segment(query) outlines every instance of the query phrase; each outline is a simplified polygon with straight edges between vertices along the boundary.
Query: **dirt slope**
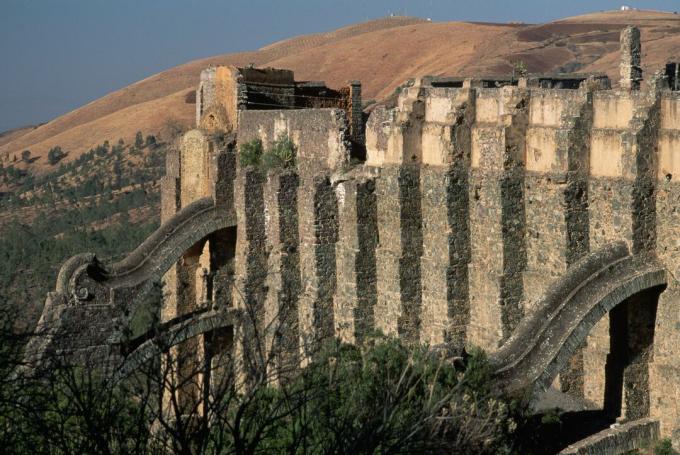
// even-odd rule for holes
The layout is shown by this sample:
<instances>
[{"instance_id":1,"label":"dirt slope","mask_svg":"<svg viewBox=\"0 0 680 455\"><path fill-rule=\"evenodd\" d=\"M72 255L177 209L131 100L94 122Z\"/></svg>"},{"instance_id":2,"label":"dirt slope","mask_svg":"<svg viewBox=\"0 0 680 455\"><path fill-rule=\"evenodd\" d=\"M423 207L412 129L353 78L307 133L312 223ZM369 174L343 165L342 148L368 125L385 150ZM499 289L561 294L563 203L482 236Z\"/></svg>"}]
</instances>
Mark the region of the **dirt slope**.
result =
<instances>
[{"instance_id":1,"label":"dirt slope","mask_svg":"<svg viewBox=\"0 0 680 455\"><path fill-rule=\"evenodd\" d=\"M612 11L573 17L545 24L489 24L456 22L436 23L416 18L402 17L385 18L349 26L331 32L293 38L269 45L256 51L229 54L193 61L154 75L99 99L36 128L26 128L0 137L0 159L7 161L27 148L39 158L30 165L38 172L49 170L45 153L56 144L71 152L66 160L72 160L91 147L106 140L117 141L120 137L130 142L138 129L147 134L163 134L178 125L189 127L193 124L194 106L191 94L201 70L209 65L222 64L273 66L293 69L298 79L326 80L330 86L341 86L351 79L359 79L363 83L365 99L383 99L407 78L423 75L497 73L510 72L514 63L521 61L533 72L582 71L605 71L616 81L618 68L618 34L625 25L634 24L642 28L643 55L646 72L659 68L664 62L680 58L680 15L650 11Z\"/></svg>"}]
</instances>

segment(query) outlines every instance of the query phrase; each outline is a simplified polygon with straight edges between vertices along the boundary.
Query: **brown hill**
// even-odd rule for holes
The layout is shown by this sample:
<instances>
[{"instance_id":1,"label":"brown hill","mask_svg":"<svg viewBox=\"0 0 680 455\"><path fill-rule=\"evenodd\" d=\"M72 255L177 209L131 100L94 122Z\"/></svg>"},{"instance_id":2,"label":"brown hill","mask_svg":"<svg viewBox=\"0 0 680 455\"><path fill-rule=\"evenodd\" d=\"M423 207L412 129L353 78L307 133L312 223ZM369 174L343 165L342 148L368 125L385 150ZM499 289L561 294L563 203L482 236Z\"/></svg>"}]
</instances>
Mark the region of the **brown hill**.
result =
<instances>
[{"instance_id":1,"label":"brown hill","mask_svg":"<svg viewBox=\"0 0 680 455\"><path fill-rule=\"evenodd\" d=\"M39 126L29 126L21 127L13 129L0 133L0 146L10 142L32 130Z\"/></svg>"},{"instance_id":2,"label":"brown hill","mask_svg":"<svg viewBox=\"0 0 680 455\"><path fill-rule=\"evenodd\" d=\"M71 152L66 160L73 160L83 152L105 140L114 141L121 137L129 143L138 129L147 134L166 134L179 126L188 128L193 124L194 108L192 93L201 70L211 64L224 64L272 66L294 69L297 78L325 80L331 86L339 86L354 78L363 81L365 99L383 99L407 78L424 75L492 73L508 73L516 62L523 61L531 72L585 71L605 71L616 81L618 58L618 36L621 28L629 24L639 25L642 32L645 72L656 70L667 60L680 57L680 15L653 11L612 11L573 17L545 24L489 24L456 22L436 23L416 18L402 17L385 18L345 27L331 32L293 38L269 45L256 51L229 54L193 61L157 74L101 98L36 128L28 128L0 137L0 159L9 160L28 148L37 159L29 165L39 172L49 170L46 157L49 148L58 145Z\"/></svg>"}]
</instances>

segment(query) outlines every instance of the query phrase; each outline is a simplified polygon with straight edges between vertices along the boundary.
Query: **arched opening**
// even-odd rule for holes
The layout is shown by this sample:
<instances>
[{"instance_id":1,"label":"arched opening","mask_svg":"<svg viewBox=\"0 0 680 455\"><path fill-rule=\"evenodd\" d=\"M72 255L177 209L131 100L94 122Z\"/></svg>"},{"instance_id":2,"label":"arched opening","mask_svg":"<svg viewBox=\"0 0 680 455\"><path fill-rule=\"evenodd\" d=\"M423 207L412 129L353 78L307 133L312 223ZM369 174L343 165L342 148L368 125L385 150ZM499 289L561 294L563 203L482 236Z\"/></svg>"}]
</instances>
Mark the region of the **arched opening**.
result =
<instances>
[{"instance_id":1,"label":"arched opening","mask_svg":"<svg viewBox=\"0 0 680 455\"><path fill-rule=\"evenodd\" d=\"M549 453L558 452L569 445L608 428L616 422L637 420L650 415L650 388L649 373L653 355L657 308L660 295L665 290L666 285L658 285L640 291L621 301L609 311L609 353L600 373L603 383L604 397L601 406L589 406L587 402L575 404L586 405L587 410L571 410L559 413L559 418L555 424L555 432L547 431L536 439L537 447L541 447ZM534 417L539 421L551 413L550 406L546 406ZM549 428L543 423L543 428Z\"/></svg>"},{"instance_id":2,"label":"arched opening","mask_svg":"<svg viewBox=\"0 0 680 455\"><path fill-rule=\"evenodd\" d=\"M237 230L236 226L231 226L213 233L209 240L211 245L210 258L210 275L206 285L206 292L213 308L219 311L223 311L234 307L234 285L236 250L236 242ZM204 366L206 370L205 377L206 385L203 389L208 390L212 387L220 387L224 377L229 374L226 370L231 368L232 364L231 360L234 344L233 326L211 330L203 336L203 349L205 357Z\"/></svg>"},{"instance_id":3,"label":"arched opening","mask_svg":"<svg viewBox=\"0 0 680 455\"><path fill-rule=\"evenodd\" d=\"M652 361L658 300L668 281L666 269L653 255L631 255L625 243L617 242L592 253L574 264L564 275L554 282L537 304L534 312L526 316L508 341L490 357L499 385L509 391L524 391L531 387L535 417L546 431L534 442L546 452L555 453L570 444L608 428L613 422L638 420L650 415L650 365ZM565 395L551 385L569 362L575 350L584 344L597 355L586 358L586 371L582 379L588 382L585 397ZM542 424L546 414L555 425L554 432Z\"/></svg>"},{"instance_id":4,"label":"arched opening","mask_svg":"<svg viewBox=\"0 0 680 455\"><path fill-rule=\"evenodd\" d=\"M610 339L610 348L605 367L604 412L611 421L621 418L633 420L648 416L650 411L649 376L649 365L653 359L654 333L659 296L665 287L660 286L639 292L625 300L611 310L609 331Z\"/></svg>"},{"instance_id":5,"label":"arched opening","mask_svg":"<svg viewBox=\"0 0 680 455\"><path fill-rule=\"evenodd\" d=\"M233 288L236 252L236 225L215 231L185 251L177 265L177 282L165 296L164 309L167 315L158 332L151 333L160 336L176 327L190 326L193 320L196 331L188 337L172 341L172 336L169 340L173 345L161 363L161 375L166 386L163 406L171 412L180 412L175 409L203 409L203 404L214 395L214 389L222 388L231 373L234 335L232 326L218 326L214 328L201 326L200 319L218 313L225 313L233 307Z\"/></svg>"}]
</instances>

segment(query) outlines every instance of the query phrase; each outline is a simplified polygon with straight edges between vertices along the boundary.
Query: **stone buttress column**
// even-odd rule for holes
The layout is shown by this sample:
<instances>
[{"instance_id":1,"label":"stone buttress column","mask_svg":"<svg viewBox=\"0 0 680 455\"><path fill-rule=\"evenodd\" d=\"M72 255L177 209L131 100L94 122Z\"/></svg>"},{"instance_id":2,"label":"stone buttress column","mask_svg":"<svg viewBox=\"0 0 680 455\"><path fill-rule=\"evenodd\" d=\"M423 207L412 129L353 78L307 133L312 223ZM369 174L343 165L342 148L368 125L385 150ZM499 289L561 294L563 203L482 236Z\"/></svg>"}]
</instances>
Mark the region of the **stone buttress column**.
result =
<instances>
[{"instance_id":1,"label":"stone buttress column","mask_svg":"<svg viewBox=\"0 0 680 455\"><path fill-rule=\"evenodd\" d=\"M634 254L645 254L656 250L656 182L657 154L660 117L660 102L656 92L596 92L594 100L594 116L591 146L589 193L591 250L595 250L614 240L626 240ZM649 364L652 360L652 345L656 307L655 297L648 295L637 295L612 310L609 316L596 325L588 338L584 356L586 398L602 405L614 414L620 413L628 418L638 418L649 414Z\"/></svg>"},{"instance_id":2,"label":"stone buttress column","mask_svg":"<svg viewBox=\"0 0 680 455\"><path fill-rule=\"evenodd\" d=\"M275 357L278 375L284 376L299 365L300 357L300 344L299 303L301 287L298 217L298 196L299 178L297 173L291 171L269 172L266 182L264 196L266 223L267 249L270 251L267 268L267 294L265 306L265 319L271 335L272 349Z\"/></svg>"},{"instance_id":3,"label":"stone buttress column","mask_svg":"<svg viewBox=\"0 0 680 455\"><path fill-rule=\"evenodd\" d=\"M476 101L476 122L472 132L472 147L470 189L470 232L471 238L470 297L471 319L468 335L468 342L493 351L510 335L524 314L522 306L523 292L522 275L526 265L525 233L526 225L524 197L524 165L525 149L524 142L528 119L528 94L526 90L509 87L498 89L478 89Z\"/></svg>"},{"instance_id":4,"label":"stone buttress column","mask_svg":"<svg viewBox=\"0 0 680 455\"><path fill-rule=\"evenodd\" d=\"M235 281L232 296L235 306L242 309L244 313L244 320L241 324L237 338L235 359L240 362L239 369L244 373L244 380L265 368L271 340L267 339L267 321L265 317L265 300L267 295L268 257L266 230L266 217L264 195L265 175L258 168L240 168L236 179L235 204L237 223L235 270Z\"/></svg>"},{"instance_id":5,"label":"stone buttress column","mask_svg":"<svg viewBox=\"0 0 680 455\"><path fill-rule=\"evenodd\" d=\"M166 220L180 209L201 198L214 195L214 167L215 145L199 130L191 130L182 136L178 153L170 153L167 158L167 175L162 184L162 222ZM185 251L182 257L166 274L163 281L163 300L161 312L161 322L166 322L197 310L205 296L205 280L201 279L206 273L210 273L209 241L204 239ZM177 390L179 406L192 407L202 396L205 386L202 366L205 358L205 345L203 335L188 340L176 346L171 350L173 364L163 364L164 374L176 376L175 384L189 384Z\"/></svg>"},{"instance_id":6,"label":"stone buttress column","mask_svg":"<svg viewBox=\"0 0 680 455\"><path fill-rule=\"evenodd\" d=\"M421 170L423 255L421 259L422 283L422 320L421 341L434 345L449 341L459 348L465 345L470 315L468 274L470 258L469 207L469 190L468 186L471 140L471 128L474 121L474 90L432 88L426 101L425 122L422 135L423 166Z\"/></svg>"},{"instance_id":7,"label":"stone buttress column","mask_svg":"<svg viewBox=\"0 0 680 455\"><path fill-rule=\"evenodd\" d=\"M527 265L524 274L524 314L531 314L536 303L554 280L563 275L569 266L589 252L589 233L587 179L590 142L590 132L592 125L592 94L584 88L577 90L532 89L529 111L529 127L527 131L525 191ZM580 349L571 359L569 367L559 375L560 388L565 392L578 397L583 397L583 357Z\"/></svg>"},{"instance_id":8,"label":"stone buttress column","mask_svg":"<svg viewBox=\"0 0 680 455\"><path fill-rule=\"evenodd\" d=\"M170 218L180 210L180 154L178 150L169 150L166 155L166 173L161 179L161 224L165 223ZM173 264L163 278L163 298L160 318L161 322L166 322L178 316L177 309L178 264Z\"/></svg>"},{"instance_id":9,"label":"stone buttress column","mask_svg":"<svg viewBox=\"0 0 680 455\"><path fill-rule=\"evenodd\" d=\"M208 274L202 273L203 282L201 291L207 305L211 305L214 310L224 311L236 307L238 294L235 288L237 230L237 220L235 202L237 165L236 160L236 147L233 140L216 142L217 151L212 156L210 175L213 186L210 192L217 207L230 221L229 226L209 235L207 243L209 247L206 256ZM227 380L233 376L229 370L233 368L233 356L235 344L235 329L233 326L214 329L204 335L206 358L209 363L210 387L216 390L222 390Z\"/></svg>"},{"instance_id":10,"label":"stone buttress column","mask_svg":"<svg viewBox=\"0 0 680 455\"><path fill-rule=\"evenodd\" d=\"M300 271L303 278L299 307L301 344L306 357L310 356L319 348L320 343L335 336L334 301L337 287L336 254L336 244L338 240L338 204L333 186L327 173L321 171L317 172L304 172L301 176L301 183L298 195L298 203L300 242Z\"/></svg>"},{"instance_id":11,"label":"stone buttress column","mask_svg":"<svg viewBox=\"0 0 680 455\"><path fill-rule=\"evenodd\" d=\"M409 87L399 99L387 144L385 160L376 183L378 230L379 242L376 253L378 299L375 311L375 326L386 334L397 335L408 343L420 342L422 301L421 286L422 227L420 169L424 104L424 92L417 82L414 87Z\"/></svg>"},{"instance_id":12,"label":"stone buttress column","mask_svg":"<svg viewBox=\"0 0 680 455\"><path fill-rule=\"evenodd\" d=\"M376 312L376 327L387 334L398 335L407 342L418 342L420 336L421 314L421 276L420 257L422 253L422 232L421 217L420 168L416 165L390 165L384 166L376 183L378 230L379 243L376 253L378 297Z\"/></svg>"},{"instance_id":13,"label":"stone buttress column","mask_svg":"<svg viewBox=\"0 0 680 455\"><path fill-rule=\"evenodd\" d=\"M680 367L677 360L680 355L680 314L678 310L680 306L680 220L680 92L665 92L661 99L661 128L659 132L659 155L657 175L656 209L657 229L656 254L666 268L669 281L669 285L659 298L654 337L653 361L650 366L650 416L660 420L662 434L671 436L676 447L680 446Z\"/></svg>"},{"instance_id":14,"label":"stone buttress column","mask_svg":"<svg viewBox=\"0 0 680 455\"><path fill-rule=\"evenodd\" d=\"M376 253L378 238L376 183L375 177L370 175L359 175L351 179L338 183L336 191L338 204L339 224L339 240L337 246L337 284L338 288L335 304L335 319L336 333L343 341L361 343L367 335L376 329L375 308L377 300L377 287L376 276L377 272Z\"/></svg>"}]
</instances>

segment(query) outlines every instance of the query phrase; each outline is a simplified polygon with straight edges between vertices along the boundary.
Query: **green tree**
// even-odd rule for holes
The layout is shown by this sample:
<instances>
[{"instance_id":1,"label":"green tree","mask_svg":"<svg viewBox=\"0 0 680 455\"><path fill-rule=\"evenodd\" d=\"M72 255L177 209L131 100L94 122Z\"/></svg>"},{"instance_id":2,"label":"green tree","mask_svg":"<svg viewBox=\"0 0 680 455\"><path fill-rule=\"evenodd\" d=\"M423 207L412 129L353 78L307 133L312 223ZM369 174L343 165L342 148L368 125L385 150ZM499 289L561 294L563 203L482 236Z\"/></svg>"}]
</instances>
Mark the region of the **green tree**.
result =
<instances>
[{"instance_id":1,"label":"green tree","mask_svg":"<svg viewBox=\"0 0 680 455\"><path fill-rule=\"evenodd\" d=\"M147 135L145 141L145 145L148 147L155 147L157 143L156 141L156 137L153 135Z\"/></svg>"},{"instance_id":2,"label":"green tree","mask_svg":"<svg viewBox=\"0 0 680 455\"><path fill-rule=\"evenodd\" d=\"M512 404L490 388L491 372L482 351L474 353L465 372L456 371L451 363L437 357L425 347L407 347L397 339L378 337L369 340L363 348L331 342L303 372L298 380L286 394L293 397L307 396L302 403L293 402L292 406L299 410L283 433L303 441L303 445L315 453L330 453L342 448L342 453L502 453L511 449L511 435L517 427L518 421Z\"/></svg>"},{"instance_id":3,"label":"green tree","mask_svg":"<svg viewBox=\"0 0 680 455\"><path fill-rule=\"evenodd\" d=\"M56 146L52 148L51 148L48 153L48 160L49 164L54 166L66 156L66 153L62 150L60 146Z\"/></svg>"},{"instance_id":4,"label":"green tree","mask_svg":"<svg viewBox=\"0 0 680 455\"><path fill-rule=\"evenodd\" d=\"M678 451L675 450L672 445L672 441L668 438L664 438L657 442L654 447L654 455L677 455Z\"/></svg>"},{"instance_id":5,"label":"green tree","mask_svg":"<svg viewBox=\"0 0 680 455\"><path fill-rule=\"evenodd\" d=\"M21 154L21 160L25 162L29 162L31 157L31 154L30 150L23 150Z\"/></svg>"},{"instance_id":6,"label":"green tree","mask_svg":"<svg viewBox=\"0 0 680 455\"><path fill-rule=\"evenodd\" d=\"M138 131L135 136L135 141L134 146L138 149L139 149L143 148L144 144L144 139L143 135L141 131Z\"/></svg>"}]
</instances>

